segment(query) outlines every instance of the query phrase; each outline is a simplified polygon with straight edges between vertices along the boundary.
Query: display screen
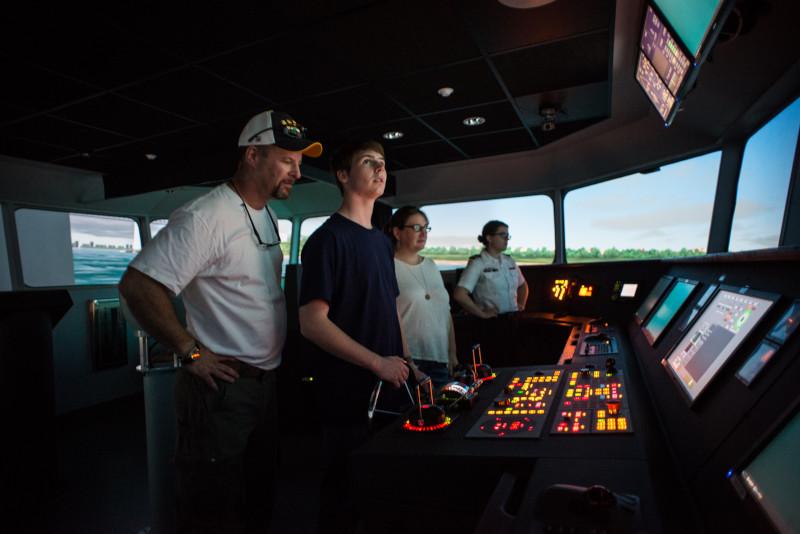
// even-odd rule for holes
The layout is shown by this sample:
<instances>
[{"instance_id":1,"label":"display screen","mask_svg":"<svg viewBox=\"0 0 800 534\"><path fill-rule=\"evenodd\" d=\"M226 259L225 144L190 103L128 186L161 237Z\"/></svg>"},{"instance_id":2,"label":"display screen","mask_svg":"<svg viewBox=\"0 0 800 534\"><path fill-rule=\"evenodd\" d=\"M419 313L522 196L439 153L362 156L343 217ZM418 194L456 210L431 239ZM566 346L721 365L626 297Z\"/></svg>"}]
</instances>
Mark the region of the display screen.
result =
<instances>
[{"instance_id":1,"label":"display screen","mask_svg":"<svg viewBox=\"0 0 800 534\"><path fill-rule=\"evenodd\" d=\"M630 283L625 283L622 287L620 294L620 298L631 298L635 297L638 286L638 284Z\"/></svg>"},{"instance_id":2,"label":"display screen","mask_svg":"<svg viewBox=\"0 0 800 534\"><path fill-rule=\"evenodd\" d=\"M645 323L643 331L646 338L651 345L655 344L668 326L682 308L698 284L697 282L689 280L679 279L671 288L656 310Z\"/></svg>"},{"instance_id":3,"label":"display screen","mask_svg":"<svg viewBox=\"0 0 800 534\"><path fill-rule=\"evenodd\" d=\"M779 532L800 532L800 508L797 504L797 488L800 488L800 464L797 460L798 443L800 443L800 413L796 413L786 425L740 473L745 486L752 497L764 511Z\"/></svg>"},{"instance_id":4,"label":"display screen","mask_svg":"<svg viewBox=\"0 0 800 534\"><path fill-rule=\"evenodd\" d=\"M635 313L635 318L639 324L644 320L672 282L674 278L667 276L662 276L658 281Z\"/></svg>"},{"instance_id":5,"label":"display screen","mask_svg":"<svg viewBox=\"0 0 800 534\"><path fill-rule=\"evenodd\" d=\"M671 121L676 103L676 99L669 90L667 86L658 74L653 66L643 53L640 50L636 73L636 79L662 118L667 124Z\"/></svg>"},{"instance_id":6,"label":"display screen","mask_svg":"<svg viewBox=\"0 0 800 534\"><path fill-rule=\"evenodd\" d=\"M773 304L774 299L745 294L727 289L721 289L691 328L676 346L666 360L668 366L690 399L693 402L705 388Z\"/></svg>"},{"instance_id":7,"label":"display screen","mask_svg":"<svg viewBox=\"0 0 800 534\"><path fill-rule=\"evenodd\" d=\"M641 49L673 96L677 96L679 90L689 71L691 64L690 60L680 47L667 28L659 18L653 8L648 5L640 43Z\"/></svg>"},{"instance_id":8,"label":"display screen","mask_svg":"<svg viewBox=\"0 0 800 534\"><path fill-rule=\"evenodd\" d=\"M697 57L711 29L713 23L723 3L723 0L654 0L654 2L666 19L676 31L678 37L694 56Z\"/></svg>"},{"instance_id":9,"label":"display screen","mask_svg":"<svg viewBox=\"0 0 800 534\"><path fill-rule=\"evenodd\" d=\"M763 341L748 359L742 367L737 371L736 376L741 382L748 386L754 381L764 367L772 358L779 348L776 345L767 341Z\"/></svg>"},{"instance_id":10,"label":"display screen","mask_svg":"<svg viewBox=\"0 0 800 534\"><path fill-rule=\"evenodd\" d=\"M797 328L800 321L800 300L795 300L784 315L778 322L774 328L770 331L769 336L783 344L788 338Z\"/></svg>"}]
</instances>

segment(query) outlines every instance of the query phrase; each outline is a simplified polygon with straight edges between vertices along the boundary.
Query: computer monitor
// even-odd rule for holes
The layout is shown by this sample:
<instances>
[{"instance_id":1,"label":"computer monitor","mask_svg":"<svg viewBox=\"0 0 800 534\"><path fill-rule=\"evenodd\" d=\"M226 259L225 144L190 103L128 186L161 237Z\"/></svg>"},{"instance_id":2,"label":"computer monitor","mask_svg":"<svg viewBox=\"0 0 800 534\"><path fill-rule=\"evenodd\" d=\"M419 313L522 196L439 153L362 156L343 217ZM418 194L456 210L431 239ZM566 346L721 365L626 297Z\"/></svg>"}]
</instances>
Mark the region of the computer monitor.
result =
<instances>
[{"instance_id":1,"label":"computer monitor","mask_svg":"<svg viewBox=\"0 0 800 534\"><path fill-rule=\"evenodd\" d=\"M693 292L698 287L698 282L686 279L678 279L658 306L655 311L644 324L643 329L643 333L650 344L654 346L684 306Z\"/></svg>"},{"instance_id":2,"label":"computer monitor","mask_svg":"<svg viewBox=\"0 0 800 534\"><path fill-rule=\"evenodd\" d=\"M639 59L637 63L636 78L650 100L661 116L666 126L670 124L677 112L680 91L685 83L692 66L689 54L683 48L652 6L647 5L641 34Z\"/></svg>"},{"instance_id":3,"label":"computer monitor","mask_svg":"<svg viewBox=\"0 0 800 534\"><path fill-rule=\"evenodd\" d=\"M700 57L705 45L711 42L716 29L721 22L724 14L723 6L727 0L652 0L672 27L680 40L695 58Z\"/></svg>"},{"instance_id":4,"label":"computer monitor","mask_svg":"<svg viewBox=\"0 0 800 534\"><path fill-rule=\"evenodd\" d=\"M692 65L690 58L651 6L647 6L640 44L640 48L672 95L677 96L683 84Z\"/></svg>"},{"instance_id":5,"label":"computer monitor","mask_svg":"<svg viewBox=\"0 0 800 534\"><path fill-rule=\"evenodd\" d=\"M642 323L653 309L655 305L675 278L668 276L662 276L656 283L653 288L647 296L642 302L640 306L634 314L634 318L638 325Z\"/></svg>"},{"instance_id":6,"label":"computer monitor","mask_svg":"<svg viewBox=\"0 0 800 534\"><path fill-rule=\"evenodd\" d=\"M666 85L642 51L640 51L636 72L636 79L639 84L667 126L671 123L674 118L678 108L675 96L671 94Z\"/></svg>"},{"instance_id":7,"label":"computer monitor","mask_svg":"<svg viewBox=\"0 0 800 534\"><path fill-rule=\"evenodd\" d=\"M691 403L694 402L763 317L777 299L778 295L723 286L716 294L710 303L683 337L675 346L665 360L666 365Z\"/></svg>"},{"instance_id":8,"label":"computer monitor","mask_svg":"<svg viewBox=\"0 0 800 534\"><path fill-rule=\"evenodd\" d=\"M796 299L790 306L769 334L770 337L780 343L785 343L800 324L800 299Z\"/></svg>"},{"instance_id":9,"label":"computer monitor","mask_svg":"<svg viewBox=\"0 0 800 534\"><path fill-rule=\"evenodd\" d=\"M800 464L797 460L797 445L800 441L800 411L796 410L787 422L746 465L741 471L739 476L747 493L773 524L777 532L800 532L800 509L797 505L797 488L800 488Z\"/></svg>"}]
</instances>

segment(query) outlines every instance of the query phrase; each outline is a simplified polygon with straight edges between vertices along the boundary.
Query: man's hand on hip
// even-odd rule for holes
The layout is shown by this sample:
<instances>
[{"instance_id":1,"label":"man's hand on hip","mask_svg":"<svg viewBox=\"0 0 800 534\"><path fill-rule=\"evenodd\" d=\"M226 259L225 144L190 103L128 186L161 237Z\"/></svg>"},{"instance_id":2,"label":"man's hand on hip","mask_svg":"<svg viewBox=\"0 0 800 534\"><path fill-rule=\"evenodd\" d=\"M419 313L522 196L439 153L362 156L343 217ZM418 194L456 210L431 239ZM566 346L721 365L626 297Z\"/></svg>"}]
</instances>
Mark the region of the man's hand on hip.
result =
<instances>
[{"instance_id":1,"label":"man's hand on hip","mask_svg":"<svg viewBox=\"0 0 800 534\"><path fill-rule=\"evenodd\" d=\"M201 379L213 390L217 391L218 387L214 380L215 377L227 382L232 383L236 381L239 377L238 372L234 369L226 364L226 362L236 361L236 358L219 356L206 348L201 348L200 352L201 357L184 367L188 372Z\"/></svg>"}]
</instances>

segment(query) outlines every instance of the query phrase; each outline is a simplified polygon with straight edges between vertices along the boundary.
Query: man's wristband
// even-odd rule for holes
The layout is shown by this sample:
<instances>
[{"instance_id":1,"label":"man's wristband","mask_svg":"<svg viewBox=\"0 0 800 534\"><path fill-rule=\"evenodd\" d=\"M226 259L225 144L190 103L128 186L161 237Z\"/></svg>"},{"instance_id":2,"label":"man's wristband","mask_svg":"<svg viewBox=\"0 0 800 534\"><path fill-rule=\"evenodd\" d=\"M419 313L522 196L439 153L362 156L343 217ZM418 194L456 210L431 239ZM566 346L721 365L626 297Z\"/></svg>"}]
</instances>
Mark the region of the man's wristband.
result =
<instances>
[{"instance_id":1,"label":"man's wristband","mask_svg":"<svg viewBox=\"0 0 800 534\"><path fill-rule=\"evenodd\" d=\"M189 350L180 356L181 365L188 365L201 358L201 354L199 344L195 343Z\"/></svg>"}]
</instances>

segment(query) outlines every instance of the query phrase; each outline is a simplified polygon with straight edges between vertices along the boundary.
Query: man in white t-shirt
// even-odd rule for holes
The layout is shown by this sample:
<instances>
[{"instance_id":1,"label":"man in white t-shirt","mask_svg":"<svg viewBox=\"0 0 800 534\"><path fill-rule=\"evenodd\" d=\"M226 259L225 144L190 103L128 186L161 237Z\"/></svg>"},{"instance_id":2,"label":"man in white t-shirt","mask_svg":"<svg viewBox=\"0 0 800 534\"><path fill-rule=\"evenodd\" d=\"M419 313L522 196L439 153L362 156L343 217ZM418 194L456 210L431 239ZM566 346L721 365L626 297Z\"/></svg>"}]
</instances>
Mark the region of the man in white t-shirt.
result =
<instances>
[{"instance_id":1,"label":"man in white t-shirt","mask_svg":"<svg viewBox=\"0 0 800 534\"><path fill-rule=\"evenodd\" d=\"M275 369L279 366L286 333L286 306L280 283L283 257L275 214L266 204L273 199L286 199L300 174L301 156L319 157L323 146L306 138L305 129L284 112L266 111L251 118L239 136L240 158L233 178L175 211L166 227L133 260L120 283L120 292L144 330L177 353L183 364L177 373L175 390L178 427L176 466L178 532L239 532L262 531L268 526L272 497L272 481L277 453ZM169 296L181 295L186 311L186 328L178 321Z\"/></svg>"}]
</instances>

